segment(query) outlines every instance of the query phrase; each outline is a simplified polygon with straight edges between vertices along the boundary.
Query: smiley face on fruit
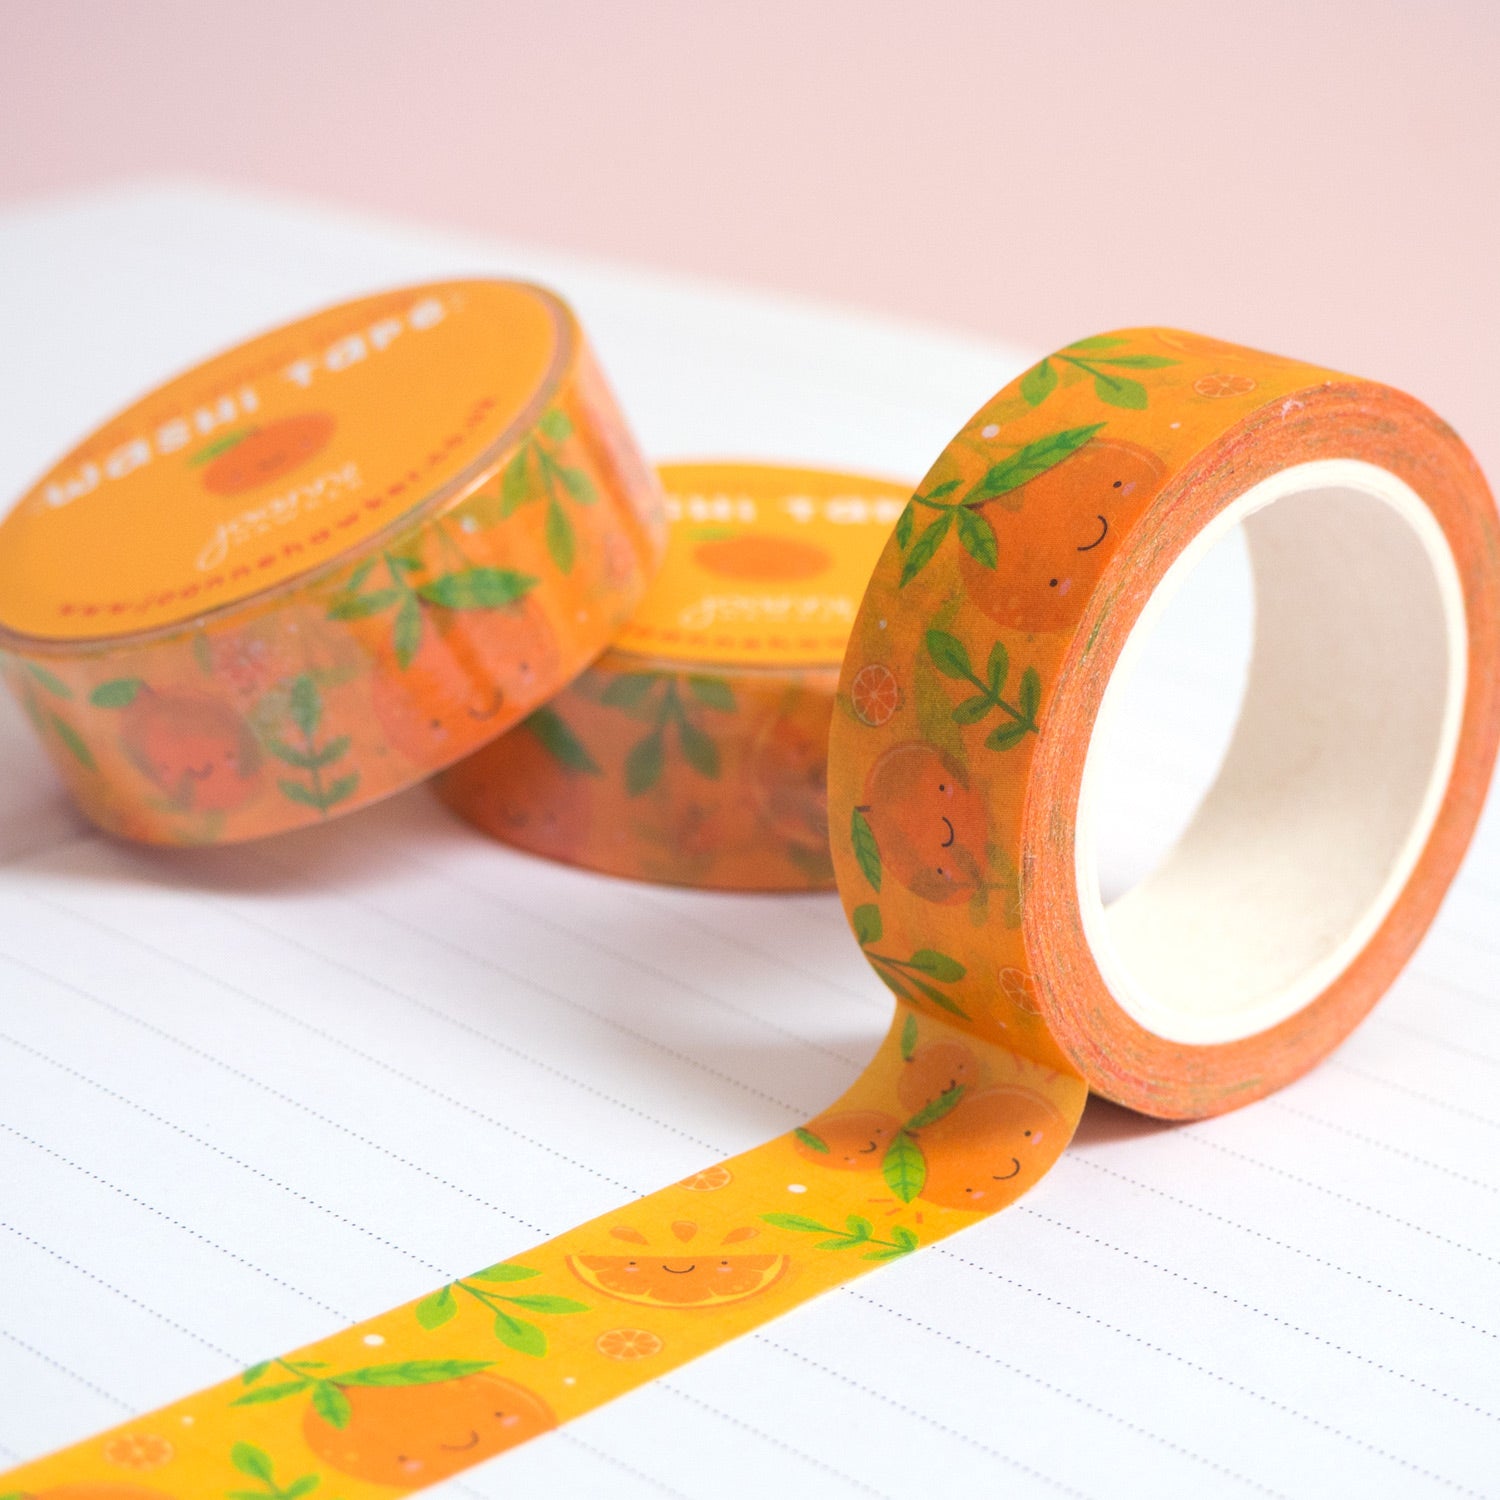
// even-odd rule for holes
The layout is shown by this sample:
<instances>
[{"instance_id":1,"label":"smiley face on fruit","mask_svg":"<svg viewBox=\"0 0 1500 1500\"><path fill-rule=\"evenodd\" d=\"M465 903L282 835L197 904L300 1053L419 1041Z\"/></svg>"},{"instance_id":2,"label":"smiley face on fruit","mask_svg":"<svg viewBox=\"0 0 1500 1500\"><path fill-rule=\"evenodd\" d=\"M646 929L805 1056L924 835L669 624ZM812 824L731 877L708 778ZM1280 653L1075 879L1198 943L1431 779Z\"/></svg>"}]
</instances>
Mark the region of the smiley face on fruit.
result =
<instances>
[{"instance_id":1,"label":"smiley face on fruit","mask_svg":"<svg viewBox=\"0 0 1500 1500\"><path fill-rule=\"evenodd\" d=\"M217 496L231 497L252 491L287 476L324 449L332 437L336 425L334 417L326 412L310 412L286 416L245 432L215 451L203 468L201 478L204 487Z\"/></svg>"},{"instance_id":2,"label":"smiley face on fruit","mask_svg":"<svg viewBox=\"0 0 1500 1500\"><path fill-rule=\"evenodd\" d=\"M227 811L245 804L260 790L262 754L251 728L231 707L221 700L186 693L153 691L143 686L124 710L120 730L127 757L179 808L196 811Z\"/></svg>"},{"instance_id":3,"label":"smiley face on fruit","mask_svg":"<svg viewBox=\"0 0 1500 1500\"><path fill-rule=\"evenodd\" d=\"M927 1175L919 1196L937 1207L987 1212L1013 1200L1045 1174L1062 1150L1070 1133L1059 1109L1041 1091L1018 1084L1004 1084L966 1095L951 1111L920 1131L919 1139L926 1161Z\"/></svg>"},{"instance_id":4,"label":"smiley face on fruit","mask_svg":"<svg viewBox=\"0 0 1500 1500\"><path fill-rule=\"evenodd\" d=\"M455 1379L411 1385L339 1387L348 1404L348 1420L336 1428L309 1405L302 1424L307 1446L326 1464L346 1475L375 1484L411 1489L444 1479L557 1426L555 1416L539 1395L517 1383L485 1371Z\"/></svg>"},{"instance_id":5,"label":"smiley face on fruit","mask_svg":"<svg viewBox=\"0 0 1500 1500\"><path fill-rule=\"evenodd\" d=\"M1095 437L1065 459L1018 488L974 507L995 532L997 565L990 569L964 552L960 565L970 600L997 624L1029 633L1064 630L1078 617L1085 599L1116 552L1119 539L1155 497L1166 478L1165 464L1148 450L1126 441Z\"/></svg>"},{"instance_id":6,"label":"smiley face on fruit","mask_svg":"<svg viewBox=\"0 0 1500 1500\"><path fill-rule=\"evenodd\" d=\"M819 1117L795 1133L794 1146L800 1155L819 1166L843 1171L876 1170L900 1128L900 1122L888 1114L871 1110L854 1110Z\"/></svg>"},{"instance_id":7,"label":"smiley face on fruit","mask_svg":"<svg viewBox=\"0 0 1500 1500\"><path fill-rule=\"evenodd\" d=\"M947 905L971 899L984 886L989 820L984 800L950 756L930 744L914 741L888 749L871 768L864 791L864 814L875 837L883 865L903 886L924 900Z\"/></svg>"},{"instance_id":8,"label":"smiley face on fruit","mask_svg":"<svg viewBox=\"0 0 1500 1500\"><path fill-rule=\"evenodd\" d=\"M679 1309L706 1309L740 1302L768 1290L784 1276L790 1259L782 1254L741 1253L723 1248L755 1237L760 1231L749 1224L730 1230L711 1245L697 1243L700 1227L695 1221L679 1220L670 1225L670 1233L681 1244L668 1254L652 1244L651 1238L630 1226L614 1226L611 1236L641 1248L629 1254L592 1254L568 1256L567 1265L574 1275L598 1294L640 1306Z\"/></svg>"}]
</instances>

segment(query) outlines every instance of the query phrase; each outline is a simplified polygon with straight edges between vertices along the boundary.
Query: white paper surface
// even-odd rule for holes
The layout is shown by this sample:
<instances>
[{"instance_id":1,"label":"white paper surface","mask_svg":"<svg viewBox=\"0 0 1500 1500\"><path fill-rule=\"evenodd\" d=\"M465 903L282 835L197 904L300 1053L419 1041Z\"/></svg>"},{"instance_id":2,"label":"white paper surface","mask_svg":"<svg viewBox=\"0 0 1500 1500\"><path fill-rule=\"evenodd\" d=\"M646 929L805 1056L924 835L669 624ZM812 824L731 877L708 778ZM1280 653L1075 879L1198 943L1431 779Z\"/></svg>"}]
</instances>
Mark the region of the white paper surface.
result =
<instances>
[{"instance_id":1,"label":"white paper surface","mask_svg":"<svg viewBox=\"0 0 1500 1500\"><path fill-rule=\"evenodd\" d=\"M859 957L834 898L700 895L607 880L506 852L462 828L421 789L328 827L248 847L202 852L136 850L92 835L70 810L13 704L0 703L0 1460L26 1460L424 1291L789 1127L844 1089L885 1029L889 998ZM1500 837L1494 818L1410 973L1332 1060L1277 1097L1215 1122L1170 1128L1094 1102L1072 1150L1021 1204L961 1236L870 1276L443 1488L477 1496L1066 1495L1087 1497L1500 1495L1500 936ZM149 384L236 338L326 301L416 277L496 270L546 280L574 302L653 457L740 456L835 464L914 480L968 413L1023 363L1017 351L530 251L461 242L202 188L152 188L61 202L0 219L0 495L15 494L87 427ZM1181 628L1143 668L1141 724L1116 758L1104 880L1118 889L1164 848L1231 721L1244 654L1243 571L1232 556L1180 605Z\"/></svg>"}]
</instances>

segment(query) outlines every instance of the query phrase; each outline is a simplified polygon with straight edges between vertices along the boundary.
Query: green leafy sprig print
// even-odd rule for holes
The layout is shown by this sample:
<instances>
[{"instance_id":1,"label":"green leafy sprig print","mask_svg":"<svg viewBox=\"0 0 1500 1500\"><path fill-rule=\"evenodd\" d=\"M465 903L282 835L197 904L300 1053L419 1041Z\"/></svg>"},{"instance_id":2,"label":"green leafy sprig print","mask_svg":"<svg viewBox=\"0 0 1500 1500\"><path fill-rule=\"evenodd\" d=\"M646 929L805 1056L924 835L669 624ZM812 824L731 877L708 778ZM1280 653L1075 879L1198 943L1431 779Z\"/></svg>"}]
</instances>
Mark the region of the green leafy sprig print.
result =
<instances>
[{"instance_id":1,"label":"green leafy sprig print","mask_svg":"<svg viewBox=\"0 0 1500 1500\"><path fill-rule=\"evenodd\" d=\"M969 682L978 691L953 708L953 722L965 726L977 723L996 709L1007 717L987 735L984 744L989 750L1009 750L1030 734L1038 732L1037 716L1041 698L1041 680L1034 667L1027 666L1021 674L1014 701L1004 698L1010 667L1008 651L997 641L989 652L984 679L975 674L966 646L957 637L945 631L930 629L925 634L926 652L939 672L947 678Z\"/></svg>"},{"instance_id":2,"label":"green leafy sprig print","mask_svg":"<svg viewBox=\"0 0 1500 1500\"><path fill-rule=\"evenodd\" d=\"M883 923L878 906L864 903L854 909L853 924L857 941L879 976L898 998L915 1005L922 998L951 1014L968 1019L967 1012L937 986L962 980L967 972L965 966L946 954L927 948L917 949L905 960L873 950L872 946L883 938Z\"/></svg>"},{"instance_id":3,"label":"green leafy sprig print","mask_svg":"<svg viewBox=\"0 0 1500 1500\"><path fill-rule=\"evenodd\" d=\"M462 1293L492 1314L494 1336L510 1348L532 1357L544 1357L548 1347L546 1333L538 1326L508 1309L517 1308L536 1315L561 1315L585 1312L588 1305L566 1297L551 1295L504 1295L489 1289L494 1285L527 1280L541 1273L533 1269L508 1263L500 1263L444 1286L418 1303L415 1310L416 1319L423 1328L431 1330L442 1326L458 1315L459 1303L455 1293Z\"/></svg>"},{"instance_id":4,"label":"green leafy sprig print","mask_svg":"<svg viewBox=\"0 0 1500 1500\"><path fill-rule=\"evenodd\" d=\"M856 806L851 813L851 839L857 863L872 889L879 893L882 887L883 869L878 844L867 816L868 808Z\"/></svg>"},{"instance_id":5,"label":"green leafy sprig print","mask_svg":"<svg viewBox=\"0 0 1500 1500\"><path fill-rule=\"evenodd\" d=\"M1077 341L1028 370L1020 380L1021 395L1031 407L1040 406L1059 386L1058 365L1092 378L1096 398L1105 404L1129 410L1143 410L1148 406L1149 394L1145 384L1117 372L1151 370L1177 365L1178 360L1156 355L1112 352L1129 341L1119 336L1100 336Z\"/></svg>"},{"instance_id":6,"label":"green leafy sprig print","mask_svg":"<svg viewBox=\"0 0 1500 1500\"><path fill-rule=\"evenodd\" d=\"M275 1478L273 1462L270 1455L256 1445L245 1442L236 1442L231 1449L230 1462L239 1472L257 1483L258 1489L226 1491L227 1500L299 1500L317 1488L322 1481L316 1472L302 1475L283 1486Z\"/></svg>"},{"instance_id":7,"label":"green leafy sprig print","mask_svg":"<svg viewBox=\"0 0 1500 1500\"><path fill-rule=\"evenodd\" d=\"M327 1373L327 1365L318 1361L290 1361L278 1358L257 1364L244 1372L241 1382L250 1389L230 1403L235 1406L262 1404L291 1398L307 1393L316 1414L334 1428L346 1428L352 1416L351 1406L345 1391L352 1387L385 1387L421 1385L459 1379L491 1367L492 1361L452 1360L410 1360L391 1364L362 1367L333 1374ZM262 1385L263 1377L273 1369L291 1378Z\"/></svg>"},{"instance_id":8,"label":"green leafy sprig print","mask_svg":"<svg viewBox=\"0 0 1500 1500\"><path fill-rule=\"evenodd\" d=\"M721 678L691 675L683 679L685 693L676 678L655 672L624 673L612 679L601 695L600 701L650 725L646 733L627 753L624 767L627 793L632 797L643 794L658 783L665 767L668 731L675 726L676 739L684 760L700 775L716 780L720 773L719 747L693 715L699 710L721 713L734 712L736 705L732 688Z\"/></svg>"},{"instance_id":9,"label":"green leafy sprig print","mask_svg":"<svg viewBox=\"0 0 1500 1500\"><path fill-rule=\"evenodd\" d=\"M287 713L301 741L295 745L275 735L266 736L266 747L278 760L306 774L307 782L284 778L278 781L279 790L290 800L314 809L323 815L353 793L359 783L359 773L353 770L326 780L324 772L347 754L351 743L348 735L335 736L319 743L317 736L323 713L322 697L312 675L302 674L292 680L287 695Z\"/></svg>"},{"instance_id":10,"label":"green leafy sprig print","mask_svg":"<svg viewBox=\"0 0 1500 1500\"><path fill-rule=\"evenodd\" d=\"M59 741L83 768L91 771L96 769L96 761L90 748L69 720L43 700L38 688L51 699L67 701L72 699L72 690L51 671L34 662L22 661L18 665L22 668L21 693L24 708L40 735L52 737Z\"/></svg>"},{"instance_id":11,"label":"green leafy sprig print","mask_svg":"<svg viewBox=\"0 0 1500 1500\"><path fill-rule=\"evenodd\" d=\"M984 476L961 497L953 497L962 482L954 479L938 485L925 494L915 494L898 520L894 533L905 557L899 583L903 587L927 566L950 531L955 529L962 547L975 561L992 570L997 565L998 545L992 525L975 507L1011 492L1063 461L1101 430L1105 424L1099 423L1056 432L1034 441L991 466ZM917 508L937 512L935 516L915 538Z\"/></svg>"},{"instance_id":12,"label":"green leafy sprig print","mask_svg":"<svg viewBox=\"0 0 1500 1500\"><path fill-rule=\"evenodd\" d=\"M890 1240L877 1237L870 1221L858 1215L851 1215L846 1218L844 1228L839 1229L802 1216L777 1213L762 1215L763 1221L776 1227L795 1232L829 1236L812 1248L823 1250L838 1250L865 1249L862 1259L873 1261L887 1261L910 1254L918 1248L920 1243L915 1233L904 1226L893 1226Z\"/></svg>"},{"instance_id":13,"label":"green leafy sprig print","mask_svg":"<svg viewBox=\"0 0 1500 1500\"><path fill-rule=\"evenodd\" d=\"M598 494L588 474L583 469L563 463L559 453L574 431L566 414L555 408L543 415L535 434L525 439L507 466L501 481L499 513L501 519L530 504L546 502L545 535L549 554L561 573L570 573L576 553L576 533L564 502L586 506L597 504Z\"/></svg>"},{"instance_id":14,"label":"green leafy sprig print","mask_svg":"<svg viewBox=\"0 0 1500 1500\"><path fill-rule=\"evenodd\" d=\"M329 604L328 618L353 621L392 611L392 648L398 666L404 670L411 664L422 644L426 623L424 605L451 610L499 608L519 602L540 580L515 570L490 567L463 567L418 581L414 576L426 570L421 560L391 550L361 564ZM383 564L386 580L382 586L366 588L378 564Z\"/></svg>"}]
</instances>

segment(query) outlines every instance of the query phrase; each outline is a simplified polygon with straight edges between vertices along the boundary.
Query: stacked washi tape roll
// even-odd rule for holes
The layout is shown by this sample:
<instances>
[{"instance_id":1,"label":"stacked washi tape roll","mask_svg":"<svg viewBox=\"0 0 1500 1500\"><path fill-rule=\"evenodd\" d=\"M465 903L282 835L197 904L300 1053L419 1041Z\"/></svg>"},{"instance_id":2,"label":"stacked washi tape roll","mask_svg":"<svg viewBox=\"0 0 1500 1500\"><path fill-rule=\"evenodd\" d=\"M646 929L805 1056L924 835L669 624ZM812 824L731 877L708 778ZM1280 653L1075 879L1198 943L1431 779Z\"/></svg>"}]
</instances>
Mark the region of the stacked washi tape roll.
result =
<instances>
[{"instance_id":1,"label":"stacked washi tape roll","mask_svg":"<svg viewBox=\"0 0 1500 1500\"><path fill-rule=\"evenodd\" d=\"M1452 430L1406 395L1321 368L1172 330L1138 329L1077 341L1032 368L966 422L915 491L868 478L728 463L647 468L565 305L533 287L473 280L406 289L305 318L191 371L118 417L56 467L0 525L0 641L5 673L81 808L111 834L169 845L232 841L313 825L427 778L465 819L510 845L616 876L747 890L839 889L856 942L896 1002L889 1036L848 1093L798 1129L465 1279L463 1305L450 1284L142 1419L174 1433L174 1455L145 1488L113 1482L107 1433L14 1472L0 1490L55 1500L177 1500L231 1490L261 1452L294 1473L331 1471L346 1497L387 1496L434 1484L630 1389L828 1289L982 1220L1035 1184L1066 1146L1090 1090L1160 1118L1203 1117L1259 1099L1317 1063L1383 994L1430 924L1474 830L1500 737L1500 527L1482 475ZM1186 835L1151 877L1106 907L1093 861L1097 744L1154 618L1185 573L1232 527L1245 527L1256 581L1256 642L1245 706L1222 770ZM560 1317L545 1349L497 1362L488 1324L494 1303Z\"/></svg>"}]
</instances>

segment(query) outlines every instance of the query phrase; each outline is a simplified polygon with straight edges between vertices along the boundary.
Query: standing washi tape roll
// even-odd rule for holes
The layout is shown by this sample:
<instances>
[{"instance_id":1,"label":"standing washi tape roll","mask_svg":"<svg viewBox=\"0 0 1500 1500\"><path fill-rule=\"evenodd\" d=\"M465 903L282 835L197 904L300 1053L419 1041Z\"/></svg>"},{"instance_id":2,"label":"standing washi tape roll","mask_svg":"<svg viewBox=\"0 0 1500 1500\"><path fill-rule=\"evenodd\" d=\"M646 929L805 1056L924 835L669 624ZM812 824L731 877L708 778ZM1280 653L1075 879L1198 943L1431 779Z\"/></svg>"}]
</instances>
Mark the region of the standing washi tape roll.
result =
<instances>
[{"instance_id":1,"label":"standing washi tape roll","mask_svg":"<svg viewBox=\"0 0 1500 1500\"><path fill-rule=\"evenodd\" d=\"M682 885L752 890L832 888L826 810L827 739L844 647L871 569L910 493L909 486L842 474L757 464L675 464L659 469L671 524L666 559L640 608L601 659L521 726L453 767L436 783L440 795L465 818L510 845L605 873ZM894 682L871 679L860 709L873 723L895 711Z\"/></svg>"},{"instance_id":2,"label":"standing washi tape roll","mask_svg":"<svg viewBox=\"0 0 1500 1500\"><path fill-rule=\"evenodd\" d=\"M659 494L568 308L548 292L519 283L473 280L407 288L332 308L252 340L178 377L114 418L53 469L0 524L0 663L80 807L108 832L155 843L224 843L279 832L357 808L426 777L512 725L594 659L634 611L663 547Z\"/></svg>"},{"instance_id":3,"label":"standing washi tape roll","mask_svg":"<svg viewBox=\"0 0 1500 1500\"><path fill-rule=\"evenodd\" d=\"M1433 917L1477 819L1500 735L1500 526L1479 469L1453 433L1421 405L1386 388L1187 334L1145 328L1071 344L1001 393L954 438L909 504L877 566L850 639L829 747L834 864L858 943L898 1001L891 1030L868 1068L843 1097L805 1126L410 1303L17 1472L4 1483L26 1495L79 1495L120 1475L111 1453L157 1452L150 1494L181 1499L236 1489L238 1474L371 1500L435 1483L631 1389L833 1287L980 1221L1039 1181L1067 1144L1091 1088L1161 1116L1207 1115L1255 1099L1315 1063L1381 995ZM1257 641L1245 711L1219 782L1162 870L1111 908L1101 906L1088 850L1090 745L1135 643L1177 578L1223 530L1245 523L1257 574ZM877 666L897 684L896 710L873 724L854 688Z\"/></svg>"}]
</instances>

